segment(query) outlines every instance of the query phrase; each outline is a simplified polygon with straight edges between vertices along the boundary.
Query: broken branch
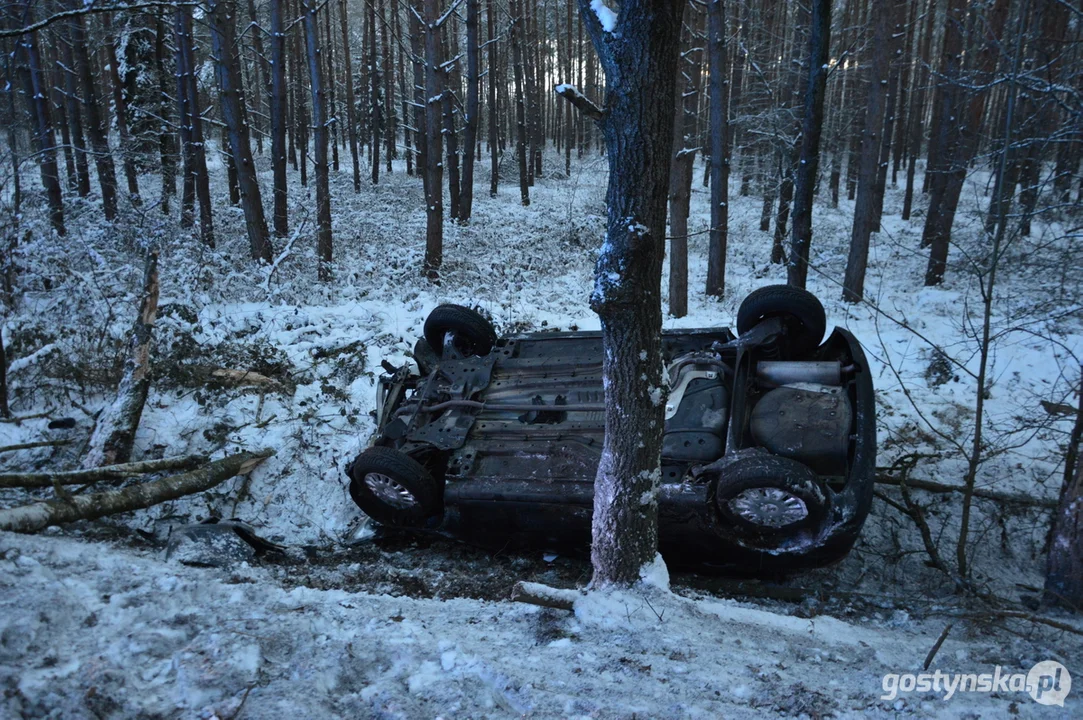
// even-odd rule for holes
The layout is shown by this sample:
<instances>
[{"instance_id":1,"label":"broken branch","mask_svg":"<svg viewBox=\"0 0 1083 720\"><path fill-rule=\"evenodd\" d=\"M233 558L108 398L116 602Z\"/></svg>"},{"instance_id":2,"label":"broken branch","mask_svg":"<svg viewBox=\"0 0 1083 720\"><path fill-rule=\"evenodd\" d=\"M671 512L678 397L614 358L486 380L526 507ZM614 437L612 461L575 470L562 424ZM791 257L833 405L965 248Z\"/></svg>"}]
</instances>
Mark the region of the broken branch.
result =
<instances>
[{"instance_id":1,"label":"broken branch","mask_svg":"<svg viewBox=\"0 0 1083 720\"><path fill-rule=\"evenodd\" d=\"M85 470L67 471L52 473L0 473L0 487L9 488L15 487L30 488L38 488L51 487L54 483L64 485L87 484L107 479L121 479L139 475L170 470L187 470L207 463L208 459L206 455L188 455L183 456L115 465Z\"/></svg>"},{"instance_id":2,"label":"broken branch","mask_svg":"<svg viewBox=\"0 0 1083 720\"><path fill-rule=\"evenodd\" d=\"M574 106L587 117L595 121L601 121L604 116L604 111L588 98L584 95L574 86L570 84L565 83L555 86L554 91Z\"/></svg>"},{"instance_id":3,"label":"broken branch","mask_svg":"<svg viewBox=\"0 0 1083 720\"><path fill-rule=\"evenodd\" d=\"M582 593L576 590L554 588L543 584L523 581L519 581L513 588L511 598L514 601L562 610L573 610L575 600L582 597Z\"/></svg>"},{"instance_id":4,"label":"broken branch","mask_svg":"<svg viewBox=\"0 0 1083 720\"><path fill-rule=\"evenodd\" d=\"M37 448L42 447L55 447L70 444L71 441L66 439L58 439L56 440L51 440L17 444L0 447L0 453L12 452L20 450Z\"/></svg>"},{"instance_id":5,"label":"broken branch","mask_svg":"<svg viewBox=\"0 0 1083 720\"><path fill-rule=\"evenodd\" d=\"M262 451L237 453L189 472L118 490L72 497L68 500L53 500L4 510L0 510L0 530L29 533L38 531L50 526L80 520L92 520L109 515L141 509L213 488L229 478L248 473L261 462L275 453L272 449Z\"/></svg>"}]
</instances>

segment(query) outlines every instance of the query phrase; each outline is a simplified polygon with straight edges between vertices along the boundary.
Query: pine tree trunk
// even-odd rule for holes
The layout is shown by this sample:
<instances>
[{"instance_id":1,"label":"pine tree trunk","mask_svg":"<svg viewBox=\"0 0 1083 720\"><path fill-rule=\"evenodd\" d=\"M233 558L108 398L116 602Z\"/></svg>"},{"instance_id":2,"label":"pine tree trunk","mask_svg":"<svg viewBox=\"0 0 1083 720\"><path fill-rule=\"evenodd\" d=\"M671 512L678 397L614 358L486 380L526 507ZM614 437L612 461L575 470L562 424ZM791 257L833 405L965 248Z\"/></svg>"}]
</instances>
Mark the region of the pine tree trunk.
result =
<instances>
[{"instance_id":1,"label":"pine tree trunk","mask_svg":"<svg viewBox=\"0 0 1083 720\"><path fill-rule=\"evenodd\" d=\"M75 71L75 63L70 38L70 23L64 29L65 37L59 41L61 58L65 67L64 76L65 101L76 168L77 192L80 197L89 197L91 188L84 129L82 121L82 112L79 101L78 77Z\"/></svg>"},{"instance_id":2,"label":"pine tree trunk","mask_svg":"<svg viewBox=\"0 0 1083 720\"><path fill-rule=\"evenodd\" d=\"M380 98L380 72L378 62L378 51L376 39L376 11L375 0L371 0L368 4L368 36L369 62L368 66L370 86L371 137L370 141L371 175L371 183L375 185L379 183L381 145L382 141L383 123L382 108Z\"/></svg>"},{"instance_id":3,"label":"pine tree trunk","mask_svg":"<svg viewBox=\"0 0 1083 720\"><path fill-rule=\"evenodd\" d=\"M194 193L200 209L200 233L202 242L212 249L215 245L212 210L201 115L199 107L194 57L191 8L178 5L175 15L175 41L177 57L178 111L181 118L183 149L185 162L184 207L192 208L191 198Z\"/></svg>"},{"instance_id":4,"label":"pine tree trunk","mask_svg":"<svg viewBox=\"0 0 1083 720\"><path fill-rule=\"evenodd\" d=\"M1075 423L1069 439L1065 460L1064 479L1057 508L1053 520L1044 589L1044 602L1049 605L1058 605L1078 612L1083 606L1083 385L1081 385L1081 405L1077 412ZM1080 369L1083 378L1083 365Z\"/></svg>"},{"instance_id":5,"label":"pine tree trunk","mask_svg":"<svg viewBox=\"0 0 1083 720\"><path fill-rule=\"evenodd\" d=\"M273 223L275 235L285 237L288 233L288 203L286 130L288 121L287 113L286 58L283 0L270 0L270 50L271 54L270 73L271 94L270 103L271 138L271 160L273 176ZM351 124L351 139L356 140L353 129ZM355 168L356 170L356 146L354 146Z\"/></svg>"},{"instance_id":6,"label":"pine tree trunk","mask_svg":"<svg viewBox=\"0 0 1083 720\"><path fill-rule=\"evenodd\" d=\"M593 587L630 585L640 579L642 568L657 558L657 493L661 478L660 459L664 409L654 395L662 385L660 275L665 246L666 209L675 105L675 85L683 4L665 0L623 0L614 33L605 31L588 0L579 0L581 15L601 59L607 82L605 112L600 122L609 161L606 240L596 266L596 280L590 303L601 319L603 352L603 381L606 398L606 433L595 484L592 541Z\"/></svg>"},{"instance_id":7,"label":"pine tree trunk","mask_svg":"<svg viewBox=\"0 0 1083 720\"><path fill-rule=\"evenodd\" d=\"M876 187L883 129L887 89L885 83L888 71L889 53L889 36L895 0L875 0L872 10L875 25L870 47L872 55L867 77L865 118L858 171L857 195L848 261L844 279L843 298L850 302L860 302L863 298L863 288L867 264L870 236L872 232L875 215Z\"/></svg>"},{"instance_id":8,"label":"pine tree trunk","mask_svg":"<svg viewBox=\"0 0 1083 720\"><path fill-rule=\"evenodd\" d=\"M443 93L441 97L441 104L443 115L444 138L446 147L446 176L448 180L449 212L450 217L457 220L460 216L461 206L458 135L455 120L456 90L459 86L457 74L454 70L458 63L453 61L447 38L449 31L443 29L440 33L441 57L446 59L447 64L441 71L443 75Z\"/></svg>"},{"instance_id":9,"label":"pine tree trunk","mask_svg":"<svg viewBox=\"0 0 1083 720\"><path fill-rule=\"evenodd\" d=\"M730 167L730 135L729 130L730 86L727 80L728 72L726 8L724 0L711 0L707 3L708 21L708 33L707 48L710 71L710 107L709 134L711 211L706 288L706 295L722 297L725 285L726 258L728 238L728 191Z\"/></svg>"},{"instance_id":10,"label":"pine tree trunk","mask_svg":"<svg viewBox=\"0 0 1083 720\"><path fill-rule=\"evenodd\" d=\"M115 168L107 136L107 130L101 110L87 46L84 20L82 15L77 15L70 18L71 38L76 72L80 81L79 88L86 114L86 131L93 151L102 199L103 212L106 220L113 221L117 215L116 184Z\"/></svg>"},{"instance_id":11,"label":"pine tree trunk","mask_svg":"<svg viewBox=\"0 0 1083 720\"><path fill-rule=\"evenodd\" d=\"M318 0L304 0L304 24L312 101L312 108L314 151L314 170L316 179L317 229L318 276L321 281L331 281L332 244L328 157L328 134L323 77L321 62L317 13Z\"/></svg>"},{"instance_id":12,"label":"pine tree trunk","mask_svg":"<svg viewBox=\"0 0 1083 720\"><path fill-rule=\"evenodd\" d=\"M527 143L526 112L524 93L523 46L523 15L522 8L524 0L509 0L511 17L510 40L513 56L513 68L515 84L515 104L516 152L519 168L521 200L523 206L528 206L530 202L529 189L531 182Z\"/></svg>"},{"instance_id":13,"label":"pine tree trunk","mask_svg":"<svg viewBox=\"0 0 1083 720\"><path fill-rule=\"evenodd\" d=\"M347 130L352 166L354 192L360 192L361 188L360 174L358 123L356 112L356 100L354 90L354 81L352 65L352 55L348 27L348 10L346 0L340 0L340 27L343 50L342 55L344 70L347 111Z\"/></svg>"},{"instance_id":14,"label":"pine tree trunk","mask_svg":"<svg viewBox=\"0 0 1083 720\"><path fill-rule=\"evenodd\" d=\"M467 84L464 126L464 139L462 177L460 192L460 208L459 219L464 223L470 220L472 213L474 174L479 108L479 76L480 70L479 53L479 0L466 0Z\"/></svg>"},{"instance_id":15,"label":"pine tree trunk","mask_svg":"<svg viewBox=\"0 0 1083 720\"><path fill-rule=\"evenodd\" d=\"M930 203L923 234L923 246L930 246L930 255L925 280L925 286L939 285L943 280L954 218L969 164L977 151L980 126L988 93L983 87L988 84L995 70L1002 33L1008 12L1008 0L994 0L982 19L975 23L975 33L968 55L974 58L968 85L977 89L969 93L969 102L962 87L956 87L958 101L951 104L955 114L940 120L950 126L950 134L944 148L944 158L940 178L931 187ZM956 73L956 85L960 81Z\"/></svg>"},{"instance_id":16,"label":"pine tree trunk","mask_svg":"<svg viewBox=\"0 0 1083 720\"><path fill-rule=\"evenodd\" d=\"M20 71L28 107L33 123L33 134L35 142L42 185L45 191L50 212L50 222L55 232L60 236L64 236L66 232L55 136L48 103L36 31L19 37L25 68ZM18 23L31 17L29 7L25 2L20 9Z\"/></svg>"},{"instance_id":17,"label":"pine tree trunk","mask_svg":"<svg viewBox=\"0 0 1083 720\"><path fill-rule=\"evenodd\" d=\"M423 4L425 27L420 30L424 33L425 141L426 202L427 210L426 249L423 272L429 279L437 279L442 263L443 229L443 140L441 116L441 104L444 91L443 83L444 75L441 69L441 54L440 29L437 25L440 15L439 0L422 0Z\"/></svg>"},{"instance_id":18,"label":"pine tree trunk","mask_svg":"<svg viewBox=\"0 0 1083 720\"><path fill-rule=\"evenodd\" d=\"M917 157L921 154L921 146L924 130L925 105L927 93L926 89L930 76L927 69L930 59L930 51L934 27L935 7L936 0L929 0L926 6L926 19L921 38L918 62L913 74L915 80L912 101L908 116L908 145L907 152L908 156L906 184L901 219L909 221L912 210Z\"/></svg>"},{"instance_id":19,"label":"pine tree trunk","mask_svg":"<svg viewBox=\"0 0 1083 720\"><path fill-rule=\"evenodd\" d=\"M703 15L695 4L685 9L688 38L678 63L677 86L684 89L677 105L678 113L674 125L674 137L669 199L670 237L669 312L675 318L687 316L688 300L688 221L691 195L691 186L698 139L696 132L697 109L700 93Z\"/></svg>"},{"instance_id":20,"label":"pine tree trunk","mask_svg":"<svg viewBox=\"0 0 1083 720\"><path fill-rule=\"evenodd\" d=\"M231 152L237 175L241 204L245 217L251 255L253 259L272 262L272 251L251 150L243 94L243 84L236 52L235 19L236 8L232 0L208 0L208 15L212 48L220 93L219 97L222 117L228 134Z\"/></svg>"},{"instance_id":21,"label":"pine tree trunk","mask_svg":"<svg viewBox=\"0 0 1083 720\"><path fill-rule=\"evenodd\" d=\"M171 115L169 102L170 86L165 64L166 41L165 36L167 30L161 17L155 19L155 37L154 58L158 91L158 104L157 109L159 126L157 132L159 144L161 175L161 192L160 205L162 212L168 216L171 212L170 202L176 193L177 156L176 137L169 124Z\"/></svg>"},{"instance_id":22,"label":"pine tree trunk","mask_svg":"<svg viewBox=\"0 0 1083 720\"><path fill-rule=\"evenodd\" d=\"M393 66L391 62L391 43L389 42L387 17L385 11L384 0L380 0L379 14L381 25L381 38L383 53L383 66L385 119L384 136L385 148L385 170L387 174L391 174L393 169L392 160L397 157L396 138L397 127L394 106L394 80Z\"/></svg>"},{"instance_id":23,"label":"pine tree trunk","mask_svg":"<svg viewBox=\"0 0 1083 720\"><path fill-rule=\"evenodd\" d=\"M114 45L111 18L109 13L103 13L102 19L106 37L104 45L112 83L115 120L120 141L120 149L130 202L135 207L140 207L142 203L139 190L138 177L133 155L134 150L127 123L127 103Z\"/></svg>"},{"instance_id":24,"label":"pine tree trunk","mask_svg":"<svg viewBox=\"0 0 1083 720\"><path fill-rule=\"evenodd\" d=\"M812 213L814 189L819 167L819 149L823 123L823 108L828 70L831 24L831 0L814 0L812 4L809 43L807 91L805 97L799 160L796 171L791 250L787 270L789 284L804 288L807 280L808 258L812 236Z\"/></svg>"},{"instance_id":25,"label":"pine tree trunk","mask_svg":"<svg viewBox=\"0 0 1083 720\"><path fill-rule=\"evenodd\" d=\"M487 0L486 14L487 30L487 53L488 75L487 79L488 97L488 125L490 160L490 197L496 197L498 192L499 176L499 134L496 71L497 73L497 48L495 30L495 16L493 0Z\"/></svg>"}]
</instances>

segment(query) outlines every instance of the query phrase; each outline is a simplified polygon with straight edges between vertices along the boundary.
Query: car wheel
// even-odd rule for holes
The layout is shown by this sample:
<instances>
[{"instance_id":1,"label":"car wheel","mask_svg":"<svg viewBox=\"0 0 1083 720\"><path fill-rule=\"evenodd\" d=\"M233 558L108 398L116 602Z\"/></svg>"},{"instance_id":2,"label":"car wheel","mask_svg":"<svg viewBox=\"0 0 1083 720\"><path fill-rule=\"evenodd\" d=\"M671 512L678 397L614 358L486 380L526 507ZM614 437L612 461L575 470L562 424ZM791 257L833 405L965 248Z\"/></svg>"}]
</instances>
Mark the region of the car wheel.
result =
<instances>
[{"instance_id":1,"label":"car wheel","mask_svg":"<svg viewBox=\"0 0 1083 720\"><path fill-rule=\"evenodd\" d=\"M415 527L423 525L431 518L440 515L442 507L442 494L440 486L424 466L401 451L383 447L372 447L360 454L353 462L348 471L351 481L349 487L351 497L364 513L382 524L404 527Z\"/></svg>"},{"instance_id":2,"label":"car wheel","mask_svg":"<svg viewBox=\"0 0 1083 720\"><path fill-rule=\"evenodd\" d=\"M819 346L826 329L826 316L821 302L811 293L803 289L788 285L772 285L757 289L747 296L738 310L736 322L738 333L744 335L763 320L774 317L782 318L787 329L789 350L796 356L805 355Z\"/></svg>"},{"instance_id":3,"label":"car wheel","mask_svg":"<svg viewBox=\"0 0 1083 720\"><path fill-rule=\"evenodd\" d=\"M756 451L737 459L720 469L713 491L713 501L721 516L736 529L763 535L791 534L820 527L828 515L830 504L828 495L812 470L797 461Z\"/></svg>"},{"instance_id":4,"label":"car wheel","mask_svg":"<svg viewBox=\"0 0 1083 720\"><path fill-rule=\"evenodd\" d=\"M433 350L439 355L443 355L444 340L447 333L452 331L455 335L455 349L465 357L487 355L496 341L496 333L491 323L478 312L469 308L452 304L443 304L434 309L429 315L424 324L424 336Z\"/></svg>"}]
</instances>

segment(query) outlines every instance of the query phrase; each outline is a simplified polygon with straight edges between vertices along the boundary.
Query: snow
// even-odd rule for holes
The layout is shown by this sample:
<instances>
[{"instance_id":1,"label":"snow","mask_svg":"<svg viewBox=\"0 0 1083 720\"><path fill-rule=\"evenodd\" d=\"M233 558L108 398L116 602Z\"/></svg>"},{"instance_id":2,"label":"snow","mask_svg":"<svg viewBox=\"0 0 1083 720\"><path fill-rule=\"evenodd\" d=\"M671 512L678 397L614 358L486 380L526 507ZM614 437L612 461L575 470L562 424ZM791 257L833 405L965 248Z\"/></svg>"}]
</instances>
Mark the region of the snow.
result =
<instances>
[{"instance_id":1,"label":"snow","mask_svg":"<svg viewBox=\"0 0 1083 720\"><path fill-rule=\"evenodd\" d=\"M614 32L617 22L617 14L605 4L604 0L591 0L590 6L597 17L604 31L610 33Z\"/></svg>"},{"instance_id":2,"label":"snow","mask_svg":"<svg viewBox=\"0 0 1083 720\"><path fill-rule=\"evenodd\" d=\"M816 615L798 617L757 609L740 602L682 597L666 590L664 565L657 561L646 571L643 591L582 594L572 614L515 603L450 598L424 599L285 585L269 568L241 565L230 570L190 568L149 555L71 539L0 534L0 715L7 717L231 717L278 718L346 716L412 717L629 717L689 718L748 717L759 714L893 718L898 710L924 717L959 717L962 711L994 716L1006 708L1010 698L976 694L930 705L912 693L881 701L883 673L915 671L935 638L937 625L894 630L874 622L853 623ZM938 667L948 673L974 664L950 660L962 649L976 657L1001 658L1007 650L1001 641L981 636L947 640ZM1010 694L1029 718L1079 712L1078 700L1070 696L1063 711L1036 705L1023 693Z\"/></svg>"}]
</instances>

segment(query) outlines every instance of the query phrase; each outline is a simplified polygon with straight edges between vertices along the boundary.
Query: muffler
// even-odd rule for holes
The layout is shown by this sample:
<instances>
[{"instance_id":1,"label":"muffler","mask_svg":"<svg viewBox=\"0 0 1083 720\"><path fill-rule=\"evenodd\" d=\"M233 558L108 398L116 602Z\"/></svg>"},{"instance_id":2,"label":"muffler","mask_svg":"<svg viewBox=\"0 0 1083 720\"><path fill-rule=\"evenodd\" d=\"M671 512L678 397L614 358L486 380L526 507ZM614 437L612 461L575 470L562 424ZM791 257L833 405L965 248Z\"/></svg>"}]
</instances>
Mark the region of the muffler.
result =
<instances>
[{"instance_id":1,"label":"muffler","mask_svg":"<svg viewBox=\"0 0 1083 720\"><path fill-rule=\"evenodd\" d=\"M756 380L769 384L780 386L796 383L812 383L824 385L838 386L842 384L842 364L838 361L761 361L756 364Z\"/></svg>"}]
</instances>

